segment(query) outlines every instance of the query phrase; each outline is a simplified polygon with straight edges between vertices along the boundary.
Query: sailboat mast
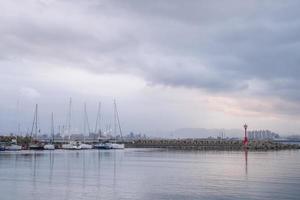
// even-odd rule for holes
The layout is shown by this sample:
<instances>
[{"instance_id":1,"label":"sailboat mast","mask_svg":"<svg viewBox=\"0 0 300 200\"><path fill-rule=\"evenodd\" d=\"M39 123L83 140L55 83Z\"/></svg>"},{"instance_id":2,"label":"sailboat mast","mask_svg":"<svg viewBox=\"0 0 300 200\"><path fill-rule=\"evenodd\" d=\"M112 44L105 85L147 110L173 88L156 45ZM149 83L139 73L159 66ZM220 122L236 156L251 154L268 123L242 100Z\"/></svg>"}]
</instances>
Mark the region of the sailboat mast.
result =
<instances>
[{"instance_id":1,"label":"sailboat mast","mask_svg":"<svg viewBox=\"0 0 300 200\"><path fill-rule=\"evenodd\" d=\"M117 121L116 106L116 101L114 98L114 134L115 140L116 142L116 138L117 126Z\"/></svg>"},{"instance_id":2,"label":"sailboat mast","mask_svg":"<svg viewBox=\"0 0 300 200\"><path fill-rule=\"evenodd\" d=\"M68 121L67 127L67 131L68 135L70 135L71 129L71 124L72 110L72 98L70 98L69 105Z\"/></svg>"},{"instance_id":3,"label":"sailboat mast","mask_svg":"<svg viewBox=\"0 0 300 200\"><path fill-rule=\"evenodd\" d=\"M86 103L84 103L84 121L83 132L84 137L86 133Z\"/></svg>"},{"instance_id":4,"label":"sailboat mast","mask_svg":"<svg viewBox=\"0 0 300 200\"><path fill-rule=\"evenodd\" d=\"M86 105L86 103L84 103L84 139L86 135L86 130L88 131L88 135L90 133L90 129L88 117Z\"/></svg>"},{"instance_id":5,"label":"sailboat mast","mask_svg":"<svg viewBox=\"0 0 300 200\"><path fill-rule=\"evenodd\" d=\"M51 118L51 132L52 142L50 143L54 143L54 115L52 111Z\"/></svg>"},{"instance_id":6,"label":"sailboat mast","mask_svg":"<svg viewBox=\"0 0 300 200\"><path fill-rule=\"evenodd\" d=\"M116 121L117 121L120 134L121 138L122 139L123 139L121 126L120 123L119 114L117 109L116 100L114 101L115 109Z\"/></svg>"},{"instance_id":7,"label":"sailboat mast","mask_svg":"<svg viewBox=\"0 0 300 200\"><path fill-rule=\"evenodd\" d=\"M36 104L36 110L35 117L36 115L35 126L35 136L37 139L38 131L38 104Z\"/></svg>"},{"instance_id":8,"label":"sailboat mast","mask_svg":"<svg viewBox=\"0 0 300 200\"><path fill-rule=\"evenodd\" d=\"M72 99L70 96L68 111L67 110L66 123L66 128L63 124L62 129L63 144L65 141L65 133L67 130L67 133L70 139L71 122L71 117L72 103Z\"/></svg>"},{"instance_id":9,"label":"sailboat mast","mask_svg":"<svg viewBox=\"0 0 300 200\"><path fill-rule=\"evenodd\" d=\"M18 98L17 103L17 130L16 139L18 135L22 135L20 133L20 126L21 128L20 121L20 102Z\"/></svg>"},{"instance_id":10,"label":"sailboat mast","mask_svg":"<svg viewBox=\"0 0 300 200\"><path fill-rule=\"evenodd\" d=\"M98 125L100 130L101 125L100 127L101 116L100 113L101 115L101 102L99 102L98 105L98 110L96 119L95 132L97 135L98 131Z\"/></svg>"},{"instance_id":11,"label":"sailboat mast","mask_svg":"<svg viewBox=\"0 0 300 200\"><path fill-rule=\"evenodd\" d=\"M36 105L35 107L33 120L32 127L30 135L31 141L31 143L34 135L33 136L34 132L34 131L36 116Z\"/></svg>"}]
</instances>

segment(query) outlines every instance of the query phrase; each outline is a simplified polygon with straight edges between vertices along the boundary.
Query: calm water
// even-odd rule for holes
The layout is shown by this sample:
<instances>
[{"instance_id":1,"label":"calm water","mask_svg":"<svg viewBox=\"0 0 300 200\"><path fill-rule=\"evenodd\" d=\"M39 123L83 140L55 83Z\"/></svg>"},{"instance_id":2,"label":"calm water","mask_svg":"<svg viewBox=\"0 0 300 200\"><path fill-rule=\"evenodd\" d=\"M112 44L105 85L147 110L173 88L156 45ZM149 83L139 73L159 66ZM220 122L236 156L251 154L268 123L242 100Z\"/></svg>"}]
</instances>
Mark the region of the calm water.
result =
<instances>
[{"instance_id":1,"label":"calm water","mask_svg":"<svg viewBox=\"0 0 300 200\"><path fill-rule=\"evenodd\" d=\"M42 199L53 200L75 200L79 199L90 200L102 199L106 200L115 199L137 199L141 200L172 199L178 200L187 199L271 199L300 199L300 151L256 152L248 152L180 151L173 151L149 149L127 149L123 151L100 151L96 150L84 151L51 151L36 152L32 151L22 152L0 152L0 200L38 200Z\"/></svg>"}]
</instances>

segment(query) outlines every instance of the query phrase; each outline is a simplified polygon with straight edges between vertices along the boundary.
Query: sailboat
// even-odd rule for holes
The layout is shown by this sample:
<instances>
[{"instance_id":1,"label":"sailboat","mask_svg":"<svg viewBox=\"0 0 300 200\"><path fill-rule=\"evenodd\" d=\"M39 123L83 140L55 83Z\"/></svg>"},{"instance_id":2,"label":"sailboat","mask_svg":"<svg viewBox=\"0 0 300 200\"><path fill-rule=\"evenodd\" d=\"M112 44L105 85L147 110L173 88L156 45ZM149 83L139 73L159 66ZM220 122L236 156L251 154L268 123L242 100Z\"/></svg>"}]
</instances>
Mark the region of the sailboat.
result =
<instances>
[{"instance_id":1,"label":"sailboat","mask_svg":"<svg viewBox=\"0 0 300 200\"><path fill-rule=\"evenodd\" d=\"M67 132L69 136L69 140L68 143L62 145L62 149L69 150L80 150L81 148L80 143L77 141L70 141L71 124L71 120L72 112L71 114L72 108L72 98L70 98L69 105L69 110L67 116L67 123L66 128L67 126ZM62 132L64 133L64 127ZM63 137L64 139L64 136Z\"/></svg>"},{"instance_id":2,"label":"sailboat","mask_svg":"<svg viewBox=\"0 0 300 200\"><path fill-rule=\"evenodd\" d=\"M88 144L85 143L86 128L87 130L88 128L88 133L90 133L90 128L88 118L86 106L86 103L84 103L84 130L83 139L83 143L80 144L81 149L92 149L92 145Z\"/></svg>"},{"instance_id":3,"label":"sailboat","mask_svg":"<svg viewBox=\"0 0 300 200\"><path fill-rule=\"evenodd\" d=\"M95 133L99 133L99 135L98 140L100 141L102 134L100 122L101 122L101 102L99 102L98 106L98 110L96 118ZM102 143L98 143L94 145L94 149L105 149L106 146L105 143L101 142Z\"/></svg>"},{"instance_id":4,"label":"sailboat","mask_svg":"<svg viewBox=\"0 0 300 200\"><path fill-rule=\"evenodd\" d=\"M55 145L53 144L54 142L54 120L53 113L52 111L51 118L51 136L50 143L45 145L44 148L46 150L55 150Z\"/></svg>"},{"instance_id":5,"label":"sailboat","mask_svg":"<svg viewBox=\"0 0 300 200\"><path fill-rule=\"evenodd\" d=\"M44 150L44 148L43 144L42 144L36 140L37 134L40 133L40 129L38 127L38 104L36 104L35 108L34 117L31 133L31 142L29 146L29 149L34 150Z\"/></svg>"},{"instance_id":6,"label":"sailboat","mask_svg":"<svg viewBox=\"0 0 300 200\"><path fill-rule=\"evenodd\" d=\"M0 143L0 151L5 151L5 143L1 142Z\"/></svg>"},{"instance_id":7,"label":"sailboat","mask_svg":"<svg viewBox=\"0 0 300 200\"><path fill-rule=\"evenodd\" d=\"M112 142L105 143L102 145L98 147L100 147L104 149L124 149L125 147L126 146L122 143L117 143L116 139L117 125L122 139L122 132L120 123L119 116L116 103L116 100L114 100L114 134L115 140Z\"/></svg>"},{"instance_id":8,"label":"sailboat","mask_svg":"<svg viewBox=\"0 0 300 200\"><path fill-rule=\"evenodd\" d=\"M23 148L19 145L17 145L17 139L13 139L10 145L5 147L5 150L10 151L19 151Z\"/></svg>"},{"instance_id":9,"label":"sailboat","mask_svg":"<svg viewBox=\"0 0 300 200\"><path fill-rule=\"evenodd\" d=\"M80 142L76 141L71 141L67 144L63 144L62 147L62 149L71 150L80 150L81 149L81 145Z\"/></svg>"},{"instance_id":10,"label":"sailboat","mask_svg":"<svg viewBox=\"0 0 300 200\"><path fill-rule=\"evenodd\" d=\"M17 106L18 119L17 128L17 133L15 139L12 139L12 140L8 146L5 145L1 146L0 147L0 152L1 150L14 151L18 151L22 149L22 146L18 145L17 142L17 135L21 134L20 133L20 126L19 115L20 117L19 108L19 101L18 99Z\"/></svg>"}]
</instances>

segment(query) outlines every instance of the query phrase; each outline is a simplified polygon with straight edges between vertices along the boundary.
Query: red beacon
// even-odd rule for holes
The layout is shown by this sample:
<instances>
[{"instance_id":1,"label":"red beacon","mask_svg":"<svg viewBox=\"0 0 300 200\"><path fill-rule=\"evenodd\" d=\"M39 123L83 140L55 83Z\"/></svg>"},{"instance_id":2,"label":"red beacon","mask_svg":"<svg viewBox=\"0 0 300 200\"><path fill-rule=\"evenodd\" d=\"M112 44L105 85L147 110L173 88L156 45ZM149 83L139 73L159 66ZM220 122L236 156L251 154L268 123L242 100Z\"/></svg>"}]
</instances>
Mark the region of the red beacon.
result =
<instances>
[{"instance_id":1,"label":"red beacon","mask_svg":"<svg viewBox=\"0 0 300 200\"><path fill-rule=\"evenodd\" d=\"M244 145L248 145L248 140L247 133L247 129L248 127L246 123L244 126L245 132L245 134L243 142Z\"/></svg>"}]
</instances>

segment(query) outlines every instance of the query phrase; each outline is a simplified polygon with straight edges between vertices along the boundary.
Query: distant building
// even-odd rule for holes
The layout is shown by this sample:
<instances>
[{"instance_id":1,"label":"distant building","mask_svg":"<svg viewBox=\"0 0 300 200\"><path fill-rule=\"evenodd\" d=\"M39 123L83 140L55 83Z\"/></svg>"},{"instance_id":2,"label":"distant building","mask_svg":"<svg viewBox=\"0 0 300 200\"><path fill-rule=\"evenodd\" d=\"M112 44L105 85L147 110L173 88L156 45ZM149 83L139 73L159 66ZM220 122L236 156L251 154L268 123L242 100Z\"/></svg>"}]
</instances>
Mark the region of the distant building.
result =
<instances>
[{"instance_id":1,"label":"distant building","mask_svg":"<svg viewBox=\"0 0 300 200\"><path fill-rule=\"evenodd\" d=\"M280 137L279 134L274 133L269 130L255 130L251 131L248 131L248 138L252 140L271 140L276 139Z\"/></svg>"}]
</instances>

